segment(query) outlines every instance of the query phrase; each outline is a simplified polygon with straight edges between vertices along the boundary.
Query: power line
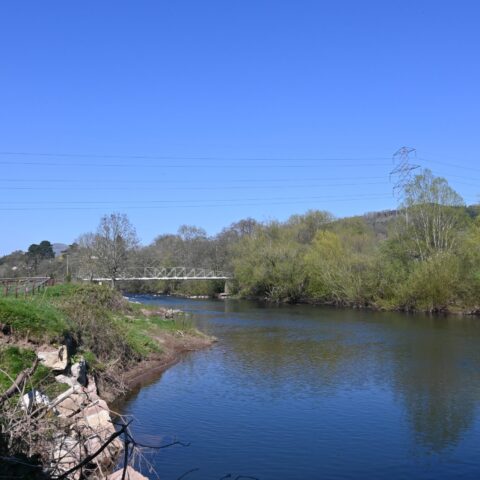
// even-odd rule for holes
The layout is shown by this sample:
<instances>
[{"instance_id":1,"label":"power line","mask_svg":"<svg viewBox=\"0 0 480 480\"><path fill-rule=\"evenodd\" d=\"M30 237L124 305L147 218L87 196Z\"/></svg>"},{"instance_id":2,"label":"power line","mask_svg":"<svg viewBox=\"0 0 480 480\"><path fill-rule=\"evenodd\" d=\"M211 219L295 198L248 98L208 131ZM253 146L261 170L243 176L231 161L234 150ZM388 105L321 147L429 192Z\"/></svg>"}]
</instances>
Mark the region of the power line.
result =
<instances>
[{"instance_id":1,"label":"power line","mask_svg":"<svg viewBox=\"0 0 480 480\"><path fill-rule=\"evenodd\" d=\"M222 161L226 160L249 161L333 161L372 160L390 160L390 157L299 157L295 156L285 157L251 157L203 156L196 156L154 155L133 154L129 155L121 154L102 154L88 153L84 154L78 153L57 153L35 152L0 151L0 156L48 157L49 158L55 157L66 158L86 158L109 159L130 159L137 160L141 159L150 160L182 160L186 161L193 160L208 161L215 160Z\"/></svg>"},{"instance_id":2,"label":"power line","mask_svg":"<svg viewBox=\"0 0 480 480\"><path fill-rule=\"evenodd\" d=\"M0 211L39 211L62 210L93 210L102 209L109 205L115 205L115 208L130 209L197 208L224 207L255 206L282 205L307 203L311 204L312 200L325 200L337 202L374 199L391 198L391 194L364 194L366 195L344 196L292 197L288 199L280 197L278 197L278 201L271 201L277 199L250 199L245 202L245 199L229 200L212 202L212 200L204 200L208 203L194 203L190 200L184 200L191 203L180 204L178 200L174 201L160 201L156 202L148 201L142 201L147 205L131 205L131 202L123 204L116 202L82 202L73 202L73 205L80 205L78 206L44 206L36 208L31 206L21 207L0 207ZM65 202L55 202L59 205L65 205Z\"/></svg>"},{"instance_id":3,"label":"power line","mask_svg":"<svg viewBox=\"0 0 480 480\"><path fill-rule=\"evenodd\" d=\"M237 156L238 157L198 155L187 156L169 155L121 154L109 154L66 152L36 152L14 151L0 151L1 156L56 158L70 158L144 160L200 161L221 161L264 162L354 162L389 161L392 157L384 156L350 157L346 156L334 157L303 157L299 156L277 157L259 156L255 157ZM95 163L69 163L70 166L95 166L118 167L137 167L141 166L150 167L181 168L188 167L192 168L200 166L195 164L169 164L165 165L112 163L103 164ZM0 161L0 164L7 165L52 166L65 166L63 162L36 162ZM472 167L421 157L417 159L429 163L480 172L480 168ZM355 164L361 166L382 166L386 163L372 164ZM300 165L283 165L288 168L303 167ZM219 165L210 165L215 168ZM209 165L202 165L203 168ZM311 165L302 165L306 166L311 167Z\"/></svg>"},{"instance_id":4,"label":"power line","mask_svg":"<svg viewBox=\"0 0 480 480\"><path fill-rule=\"evenodd\" d=\"M137 200L128 200L127 204L159 204L163 203L168 204L182 203L195 201L196 203L217 201L222 202L265 201L274 201L278 200L282 201L291 200L306 200L329 199L360 199L364 197L382 197L389 194L383 193L367 193L365 194L337 195L324 195L287 197L283 196L266 198L262 197L246 198L215 199L196 200L188 199L159 199ZM69 201L59 200L61 201L51 200L31 200L29 201L4 201L3 204L19 204L52 205L56 204L63 205L86 205L95 204L104 205L121 204L123 200L91 200Z\"/></svg>"},{"instance_id":5,"label":"power line","mask_svg":"<svg viewBox=\"0 0 480 480\"><path fill-rule=\"evenodd\" d=\"M424 158L420 158L420 160L424 162L437 164L440 165L452 167L457 169L466 170L476 171L480 172L480 168L471 167L457 164L434 160Z\"/></svg>"},{"instance_id":6,"label":"power line","mask_svg":"<svg viewBox=\"0 0 480 480\"><path fill-rule=\"evenodd\" d=\"M344 186L352 187L359 186L386 185L386 182L363 182L362 184L356 183L319 184L300 184L278 185L261 185L239 186L220 185L216 186L166 186L152 188L155 191L206 191L231 190L266 189L264 190L283 188L281 189L304 188L324 188ZM71 191L72 187L35 187L0 187L3 191L46 191L50 192L61 191ZM130 187L76 187L76 191L91 191L95 192L112 191L138 191L138 187ZM142 191L153 190L150 188L142 187Z\"/></svg>"},{"instance_id":7,"label":"power line","mask_svg":"<svg viewBox=\"0 0 480 480\"><path fill-rule=\"evenodd\" d=\"M42 183L46 182L51 183L115 183L138 184L178 184L182 185L186 183L198 183L198 180L188 179L179 181L161 180L136 180L114 179L110 178L106 179L82 179L60 178L50 179L52 178L38 179L13 178L9 179L0 179L0 182L17 183ZM373 176L355 177L351 178L342 176L343 177L318 177L314 178L310 177L306 179L295 179L298 181L321 181L325 180L329 181L342 180L362 180L385 179L385 176ZM231 183L250 183L265 182L265 178L259 179L238 179L228 181ZM291 182L293 178L276 179L272 179L268 178L268 182Z\"/></svg>"},{"instance_id":8,"label":"power line","mask_svg":"<svg viewBox=\"0 0 480 480\"><path fill-rule=\"evenodd\" d=\"M68 167L123 168L150 168L177 169L188 168L192 169L196 168L207 169L205 168L226 169L245 168L244 164L204 164L142 164L112 163L69 163ZM59 162L30 162L0 161L0 165L13 165L51 167L65 167L65 163ZM248 168L272 168L272 167L284 169L312 168L312 164L257 164ZM386 166L386 163L345 163L341 166L375 167ZM338 160L330 160L330 162L338 163ZM222 162L229 161L226 159L222 160Z\"/></svg>"}]
</instances>

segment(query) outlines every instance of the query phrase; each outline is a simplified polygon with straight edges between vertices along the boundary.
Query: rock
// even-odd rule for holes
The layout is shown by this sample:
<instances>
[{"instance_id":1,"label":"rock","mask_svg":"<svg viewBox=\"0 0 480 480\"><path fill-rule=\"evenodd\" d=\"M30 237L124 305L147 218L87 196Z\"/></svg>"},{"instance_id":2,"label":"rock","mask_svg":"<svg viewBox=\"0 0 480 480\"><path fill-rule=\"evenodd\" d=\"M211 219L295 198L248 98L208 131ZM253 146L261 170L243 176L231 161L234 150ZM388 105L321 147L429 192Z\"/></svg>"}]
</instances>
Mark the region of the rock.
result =
<instances>
[{"instance_id":1,"label":"rock","mask_svg":"<svg viewBox=\"0 0 480 480\"><path fill-rule=\"evenodd\" d=\"M116 432L115 428L112 422L108 408L106 410L99 405L93 405L76 415L76 428L80 427L83 437L88 439L86 443L86 448L92 453L96 451L103 443L107 441L110 436ZM106 454L99 458L99 462L105 464L111 463L116 456L123 448L123 442L117 437L111 442L105 450Z\"/></svg>"},{"instance_id":2,"label":"rock","mask_svg":"<svg viewBox=\"0 0 480 480\"><path fill-rule=\"evenodd\" d=\"M84 445L88 453L88 455L92 455L96 452L102 447L103 443L101 439L98 435L93 435L87 439ZM112 463L112 455L108 447L102 451L99 455L95 457L94 462L98 465L108 465Z\"/></svg>"},{"instance_id":3,"label":"rock","mask_svg":"<svg viewBox=\"0 0 480 480\"><path fill-rule=\"evenodd\" d=\"M80 361L76 363L71 366L71 374L74 379L83 386L87 386L87 365L84 359L81 359Z\"/></svg>"},{"instance_id":4,"label":"rock","mask_svg":"<svg viewBox=\"0 0 480 480\"><path fill-rule=\"evenodd\" d=\"M37 356L43 364L47 367L57 371L63 371L66 369L68 362L68 357L67 350L66 346L62 345L58 350L37 352Z\"/></svg>"},{"instance_id":5,"label":"rock","mask_svg":"<svg viewBox=\"0 0 480 480\"><path fill-rule=\"evenodd\" d=\"M109 414L110 412L107 404L103 399L98 398L97 400L89 404L85 407L78 413L75 415L74 419L80 419L88 417L92 415L98 414L103 411Z\"/></svg>"},{"instance_id":6,"label":"rock","mask_svg":"<svg viewBox=\"0 0 480 480\"><path fill-rule=\"evenodd\" d=\"M142 314L148 317L154 316L158 316L162 317L166 319L170 319L182 313L182 311L177 309L156 308L155 310L143 309L140 310ZM197 297L190 297L193 298L199 298Z\"/></svg>"},{"instance_id":7,"label":"rock","mask_svg":"<svg viewBox=\"0 0 480 480\"><path fill-rule=\"evenodd\" d=\"M55 376L55 380L59 383L61 383L69 385L71 387L76 383L75 379L67 375L61 374Z\"/></svg>"},{"instance_id":8,"label":"rock","mask_svg":"<svg viewBox=\"0 0 480 480\"><path fill-rule=\"evenodd\" d=\"M125 474L125 479L128 480L148 480L148 478L144 476L129 466L128 465ZM123 468L107 476L107 480L121 480L123 475Z\"/></svg>"},{"instance_id":9,"label":"rock","mask_svg":"<svg viewBox=\"0 0 480 480\"><path fill-rule=\"evenodd\" d=\"M60 416L65 417L69 417L73 415L79 411L84 407L90 403L88 395L84 393L82 387L78 384L73 386L69 389L58 396L56 398L53 402L53 404L56 408Z\"/></svg>"},{"instance_id":10,"label":"rock","mask_svg":"<svg viewBox=\"0 0 480 480\"><path fill-rule=\"evenodd\" d=\"M61 434L55 439L55 449L53 453L52 463L55 465L58 472L63 473L69 470L80 463L83 456L83 449L81 441L73 436ZM81 477L81 471L80 469L67 477L76 480Z\"/></svg>"},{"instance_id":11,"label":"rock","mask_svg":"<svg viewBox=\"0 0 480 480\"><path fill-rule=\"evenodd\" d=\"M97 432L104 432L106 436L113 434L115 430L111 420L109 412L102 409L96 409L92 414L86 415L80 420L77 422L81 425L82 423L89 427L93 430Z\"/></svg>"},{"instance_id":12,"label":"rock","mask_svg":"<svg viewBox=\"0 0 480 480\"><path fill-rule=\"evenodd\" d=\"M56 408L60 416L64 417L68 417L72 416L78 412L83 408L84 400L83 396L79 394L73 394L66 398L56 405Z\"/></svg>"},{"instance_id":13,"label":"rock","mask_svg":"<svg viewBox=\"0 0 480 480\"><path fill-rule=\"evenodd\" d=\"M29 410L34 407L42 405L49 406L51 405L49 398L44 394L38 390L34 389L22 396L22 406L21 404L23 410Z\"/></svg>"}]
</instances>

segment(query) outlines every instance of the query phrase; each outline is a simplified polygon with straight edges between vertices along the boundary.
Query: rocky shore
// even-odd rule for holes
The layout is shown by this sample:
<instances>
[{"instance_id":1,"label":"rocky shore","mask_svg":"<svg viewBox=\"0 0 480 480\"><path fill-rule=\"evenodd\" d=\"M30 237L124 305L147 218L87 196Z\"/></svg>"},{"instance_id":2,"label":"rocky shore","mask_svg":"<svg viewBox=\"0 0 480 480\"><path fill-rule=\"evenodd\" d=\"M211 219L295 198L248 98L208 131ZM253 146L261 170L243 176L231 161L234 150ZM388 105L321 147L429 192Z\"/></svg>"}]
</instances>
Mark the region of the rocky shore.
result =
<instances>
[{"instance_id":1,"label":"rocky shore","mask_svg":"<svg viewBox=\"0 0 480 480\"><path fill-rule=\"evenodd\" d=\"M15 339L9 334L0 333L2 343L14 348L33 347L36 357L32 366L20 373L13 383L9 400L12 404L12 423L17 426L17 431L9 433L17 442L22 435L22 428L35 430L35 449L42 452L42 463L27 474L20 473L21 478L65 478L77 480L84 478L99 480L117 480L122 479L141 480L146 478L129 466L118 469L120 455L125 448L124 439L129 437L124 419L111 409L108 404L144 380L159 374L181 359L186 353L208 347L216 340L191 328L151 329L149 339L159 347L138 361L130 363L115 379L115 385L122 385L124 389L112 388L95 369L91 369L87 359L66 342L55 347L51 344L33 345L28 341ZM138 305L136 311L147 320L168 322L183 315L181 311L162 308L143 308ZM54 375L54 389L50 383L47 389L32 384L30 380L38 366ZM4 459L10 463L6 474L19 476L19 468L24 473L24 466L19 465L17 456ZM49 397L48 389L57 393ZM13 398L21 393L19 401Z\"/></svg>"}]
</instances>

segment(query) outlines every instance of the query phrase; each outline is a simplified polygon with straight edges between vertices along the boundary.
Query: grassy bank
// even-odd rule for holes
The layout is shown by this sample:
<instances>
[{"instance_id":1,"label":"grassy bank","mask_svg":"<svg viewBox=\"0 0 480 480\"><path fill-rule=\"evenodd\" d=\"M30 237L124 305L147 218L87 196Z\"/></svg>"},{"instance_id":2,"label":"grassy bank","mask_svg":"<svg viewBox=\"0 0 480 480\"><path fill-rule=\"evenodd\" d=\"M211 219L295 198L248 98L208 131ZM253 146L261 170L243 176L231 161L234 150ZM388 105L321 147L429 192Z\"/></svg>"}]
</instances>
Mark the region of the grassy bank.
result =
<instances>
[{"instance_id":1,"label":"grassy bank","mask_svg":"<svg viewBox=\"0 0 480 480\"><path fill-rule=\"evenodd\" d=\"M161 309L134 304L127 301L118 293L105 286L89 285L59 285L52 287L48 287L42 294L26 298L0 297L0 323L4 333L0 335L0 364L4 373L0 373L0 388L7 386L11 378L32 362L35 356L34 352L46 345L56 346L62 344L68 345L69 355L74 358L82 356L88 361L90 371L98 378L100 387L106 390L114 390L121 387L122 374L142 361L172 354L166 352L161 339L166 336L184 341L186 334L195 337L202 337L191 325L189 321L182 315L167 320Z\"/></svg>"},{"instance_id":2,"label":"grassy bank","mask_svg":"<svg viewBox=\"0 0 480 480\"><path fill-rule=\"evenodd\" d=\"M95 379L95 384L104 399L110 400L127 391L137 377L150 371L160 371L176 361L183 352L204 347L212 343L212 339L196 331L186 317L180 313L173 313L164 309L130 303L119 293L105 286L69 284L49 287L39 294L25 298L0 297L0 456L8 461L0 461L0 476L19 475L23 478L43 478L41 457L44 453L41 445L46 435L54 439L65 427L65 420L44 411L26 414L19 396L37 390L46 395L52 400L71 387L54 377L59 374L37 361L37 353L65 346L68 352L68 364L72 365L82 359L86 360L88 376ZM12 389L18 379L30 369L27 380ZM28 475L18 471L19 461L30 468ZM41 416L42 427L47 433L38 431L34 426ZM27 435L17 434L24 422ZM15 437L8 432L17 431ZM38 461L38 467L31 467ZM68 373L70 366L63 372Z\"/></svg>"}]
</instances>

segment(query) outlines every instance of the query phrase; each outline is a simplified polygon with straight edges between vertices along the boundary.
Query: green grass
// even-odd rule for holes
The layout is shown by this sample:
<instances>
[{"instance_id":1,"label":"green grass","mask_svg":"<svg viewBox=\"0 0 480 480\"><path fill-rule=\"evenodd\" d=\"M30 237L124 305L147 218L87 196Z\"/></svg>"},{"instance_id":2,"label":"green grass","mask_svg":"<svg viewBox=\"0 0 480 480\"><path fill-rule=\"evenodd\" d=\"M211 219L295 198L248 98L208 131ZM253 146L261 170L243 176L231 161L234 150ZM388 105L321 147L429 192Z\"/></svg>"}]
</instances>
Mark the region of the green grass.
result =
<instances>
[{"instance_id":1,"label":"green grass","mask_svg":"<svg viewBox=\"0 0 480 480\"><path fill-rule=\"evenodd\" d=\"M8 346L0 349L0 392L4 391L10 387L17 376L20 372L32 366L35 360L36 355L33 350L22 348L15 346ZM51 398L53 398L67 389L68 385L57 383L51 370L43 365L38 365L34 373L26 386L25 391L29 391L33 388L39 388Z\"/></svg>"},{"instance_id":2,"label":"green grass","mask_svg":"<svg viewBox=\"0 0 480 480\"><path fill-rule=\"evenodd\" d=\"M67 327L65 316L56 308L43 299L36 297L31 297L24 299L9 297L0 297L0 323L8 325L12 328L14 334L40 341L50 338L56 338L61 336L65 331Z\"/></svg>"},{"instance_id":3,"label":"green grass","mask_svg":"<svg viewBox=\"0 0 480 480\"><path fill-rule=\"evenodd\" d=\"M137 319L124 325L127 342L138 355L145 357L152 353L161 353L161 347L149 334L150 325L148 320L141 319Z\"/></svg>"},{"instance_id":4,"label":"green grass","mask_svg":"<svg viewBox=\"0 0 480 480\"><path fill-rule=\"evenodd\" d=\"M66 284L47 288L42 294L26 298L0 297L0 323L11 326L15 339L27 339L34 342L59 343L67 336L72 340L76 350L74 354L83 355L92 370L100 373L111 363L117 364L120 368L125 368L130 364L142 359L153 353L162 353L161 344L154 338L163 332L194 332L191 322L183 316L166 320L156 315L146 315L142 310L155 310L155 307L140 306L127 302L120 293L113 291L108 287L88 284ZM0 358L0 368L7 364L10 375L16 375L21 370L30 366L34 359L34 351L12 349L8 348ZM43 371L41 366L39 375L48 376L48 372Z\"/></svg>"},{"instance_id":5,"label":"green grass","mask_svg":"<svg viewBox=\"0 0 480 480\"><path fill-rule=\"evenodd\" d=\"M12 382L21 371L32 366L35 359L35 353L31 350L22 349L15 346L8 346L10 347L5 347L0 350L0 364L1 368L0 377L0 391L4 391L11 386Z\"/></svg>"}]
</instances>

